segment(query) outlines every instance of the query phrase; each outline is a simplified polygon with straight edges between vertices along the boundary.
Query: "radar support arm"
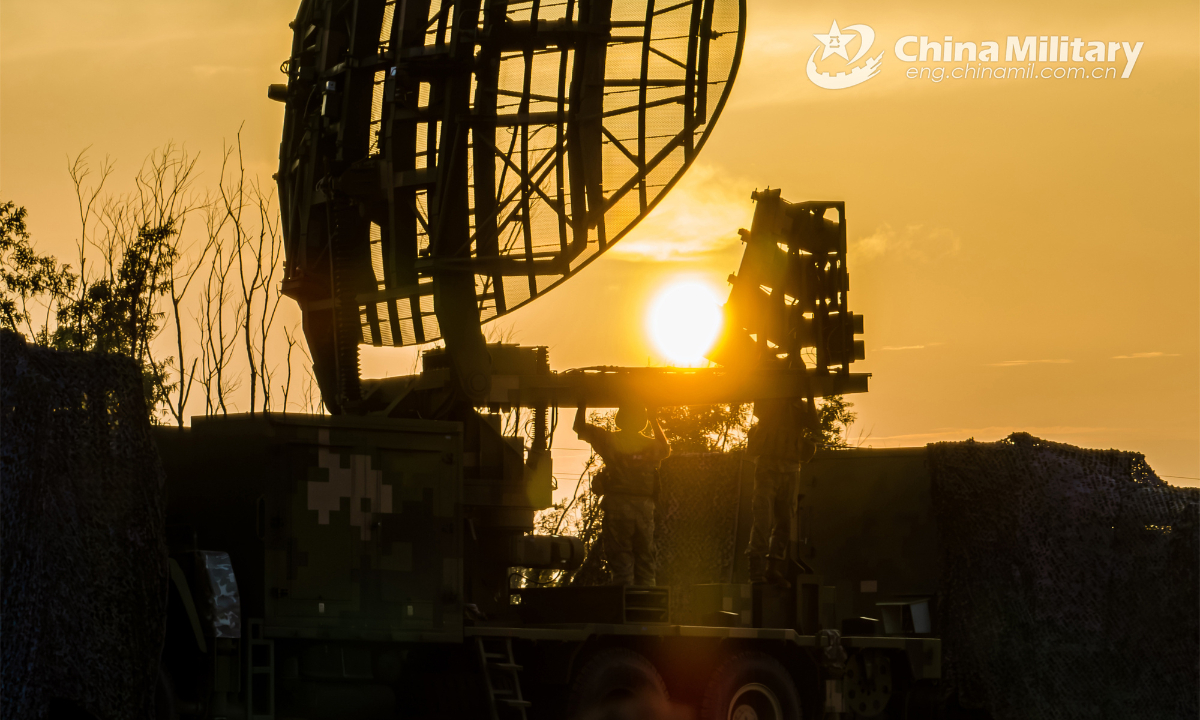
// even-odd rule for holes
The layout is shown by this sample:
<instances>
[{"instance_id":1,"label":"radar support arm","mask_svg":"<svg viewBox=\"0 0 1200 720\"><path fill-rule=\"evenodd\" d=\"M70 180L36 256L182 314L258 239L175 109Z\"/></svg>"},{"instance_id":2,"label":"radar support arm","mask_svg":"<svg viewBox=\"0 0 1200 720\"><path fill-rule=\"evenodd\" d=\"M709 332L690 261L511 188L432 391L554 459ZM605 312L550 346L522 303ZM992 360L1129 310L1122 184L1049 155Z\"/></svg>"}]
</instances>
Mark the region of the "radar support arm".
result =
<instances>
[{"instance_id":1,"label":"radar support arm","mask_svg":"<svg viewBox=\"0 0 1200 720\"><path fill-rule=\"evenodd\" d=\"M634 398L650 407L662 407L754 402L760 399L818 397L866 392L870 375L865 373L823 374L810 370L806 373L788 369L748 371L717 368L696 369L597 367L539 374L504 374L501 360L486 397L477 406L504 409L516 407L615 408ZM437 392L453 382L448 373L426 371L423 375L363 380L363 389L372 407L394 409L400 406L391 400L402 396ZM507 353L517 347L489 345L492 350L502 346Z\"/></svg>"}]
</instances>

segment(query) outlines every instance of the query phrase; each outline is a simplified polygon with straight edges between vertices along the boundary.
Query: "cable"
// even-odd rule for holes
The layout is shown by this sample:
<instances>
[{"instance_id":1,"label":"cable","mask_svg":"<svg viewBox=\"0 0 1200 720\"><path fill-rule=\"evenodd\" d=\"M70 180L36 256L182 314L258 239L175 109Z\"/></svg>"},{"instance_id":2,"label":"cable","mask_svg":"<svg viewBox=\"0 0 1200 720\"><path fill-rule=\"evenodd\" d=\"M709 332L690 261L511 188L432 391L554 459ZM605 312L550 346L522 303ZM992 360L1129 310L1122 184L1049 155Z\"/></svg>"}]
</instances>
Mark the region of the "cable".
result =
<instances>
[{"instance_id":1,"label":"cable","mask_svg":"<svg viewBox=\"0 0 1200 720\"><path fill-rule=\"evenodd\" d=\"M548 450L553 449L553 440L558 420L558 408L555 404L551 409L551 417L549 433L547 439L546 445Z\"/></svg>"},{"instance_id":2,"label":"cable","mask_svg":"<svg viewBox=\"0 0 1200 720\"><path fill-rule=\"evenodd\" d=\"M593 452L580 475L573 493L572 499L564 508L551 535L556 535L562 524L567 514L577 500L583 477L587 474L588 470L592 467L595 455Z\"/></svg>"}]
</instances>

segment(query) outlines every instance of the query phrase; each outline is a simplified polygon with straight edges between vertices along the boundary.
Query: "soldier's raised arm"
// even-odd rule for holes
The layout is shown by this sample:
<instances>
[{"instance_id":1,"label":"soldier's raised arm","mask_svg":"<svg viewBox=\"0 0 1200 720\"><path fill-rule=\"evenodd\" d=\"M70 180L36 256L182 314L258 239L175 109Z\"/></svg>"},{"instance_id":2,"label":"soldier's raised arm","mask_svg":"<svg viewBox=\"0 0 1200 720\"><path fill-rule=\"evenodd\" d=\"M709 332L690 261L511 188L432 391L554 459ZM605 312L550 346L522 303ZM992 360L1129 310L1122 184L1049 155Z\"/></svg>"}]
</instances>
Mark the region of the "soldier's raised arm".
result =
<instances>
[{"instance_id":1,"label":"soldier's raised arm","mask_svg":"<svg viewBox=\"0 0 1200 720\"><path fill-rule=\"evenodd\" d=\"M595 432L598 428L587 423L587 407L585 402L580 402L577 408L573 429L579 438L590 443L594 442Z\"/></svg>"}]
</instances>

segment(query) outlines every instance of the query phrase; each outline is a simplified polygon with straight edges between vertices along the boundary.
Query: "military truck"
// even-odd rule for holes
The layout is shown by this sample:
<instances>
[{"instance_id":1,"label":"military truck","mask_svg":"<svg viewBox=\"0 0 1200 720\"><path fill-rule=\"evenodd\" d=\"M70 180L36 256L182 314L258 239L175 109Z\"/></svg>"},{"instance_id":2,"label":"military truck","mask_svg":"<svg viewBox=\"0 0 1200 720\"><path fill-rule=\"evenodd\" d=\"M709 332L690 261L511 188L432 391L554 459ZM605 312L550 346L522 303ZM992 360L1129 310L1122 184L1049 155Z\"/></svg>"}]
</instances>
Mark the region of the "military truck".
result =
<instances>
[{"instance_id":1,"label":"military truck","mask_svg":"<svg viewBox=\"0 0 1200 720\"><path fill-rule=\"evenodd\" d=\"M939 641L931 633L928 603L904 593L877 607L866 583L848 587L836 566L806 565L797 547L792 588L748 584L746 571L681 577L675 587L516 587L514 568L571 569L583 563L583 546L577 538L533 535L535 513L552 505L552 443L558 408L692 405L784 398L812 404L814 397L867 391L868 375L848 370L862 355L862 319L847 310L845 208L841 202L787 203L777 190L754 194L758 204L726 311L726 331L711 355L722 365L708 368L589 368L552 372L546 347L454 342L424 353L420 375L344 381L330 375L322 396L337 399L335 416L255 415L194 418L190 429L163 431L158 438L168 471L174 584L172 625L164 661L182 713L198 717L458 717L575 718L618 705L691 707L705 718L792 718L830 715L903 716L939 677ZM698 528L742 547L749 522L736 518ZM442 307L438 321L478 330L479 316ZM730 497L750 492L752 470L745 470ZM812 350L814 368L801 358Z\"/></svg>"},{"instance_id":2,"label":"military truck","mask_svg":"<svg viewBox=\"0 0 1200 720\"><path fill-rule=\"evenodd\" d=\"M508 581L513 568L572 568L583 560L578 539L529 534L533 510L551 504L549 477L525 472L505 483L504 465L514 444L487 424L294 415L261 414L194 419L192 428L157 431L168 479L172 590L165 667L173 685L177 716L211 718L578 718L625 703L666 712L673 703L707 718L925 717L940 675L940 642L936 636L937 551L922 450L861 452L856 474L827 477L830 461L817 459L798 513L795 555L815 572L797 572L792 589L747 584L744 561L737 559L728 578L707 578L687 587L516 587ZM740 552L748 524L752 463L740 462L722 506L741 509L703 532L730 539ZM699 492L694 478L676 492ZM683 606L669 596L686 592Z\"/></svg>"},{"instance_id":3,"label":"military truck","mask_svg":"<svg viewBox=\"0 0 1200 720\"><path fill-rule=\"evenodd\" d=\"M628 708L630 712L694 711L702 718L1052 718L1066 706L1083 717L1099 709L1115 717L1194 715L1200 492L1166 485L1133 453L1079 449L1018 434L998 443L941 443L924 448L822 450L802 471L791 546L792 589L749 585L745 556L754 463L737 454L677 455L664 462L658 527L661 587L520 587L508 578L514 568L571 568L581 561L577 539L529 535L534 508L549 505L550 479L532 472L504 481L505 453L521 442L459 423L292 415L197 418L191 429L157 429L168 478L172 584L164 665L178 717L375 717L568 718Z\"/></svg>"},{"instance_id":4,"label":"military truck","mask_svg":"<svg viewBox=\"0 0 1200 720\"><path fill-rule=\"evenodd\" d=\"M191 427L158 434L168 478L172 589L170 629L164 659L178 715L207 718L462 717L565 718L619 709L670 712L669 702L697 709L704 718L792 718L852 712L868 716L905 712L914 687L938 678L938 640L914 625L911 636L881 634L838 613L858 601L797 564L793 588L753 587L735 574L673 587L517 587L514 568L569 569L585 559L579 539L532 535L535 512L552 505L552 440L558 408L697 405L785 398L812 405L819 396L867 391L868 375L849 370L863 356L862 319L849 310L845 205L836 201L788 203L776 188L751 195L758 203L726 310L725 331L704 369L592 367L553 373L545 348L486 343L481 326L548 293L608 250L649 213L696 159L729 95L745 43L745 0L569 0L563 4L521 0L302 0L294 21L292 51L281 67L288 80L267 90L284 107L278 183L286 258L281 291L297 303L327 416L263 415L194 418ZM425 346L440 340L445 347L425 351L419 376L361 378L358 346ZM531 428L528 438L502 428L509 413ZM563 317L581 323L604 308L583 308Z\"/></svg>"}]
</instances>

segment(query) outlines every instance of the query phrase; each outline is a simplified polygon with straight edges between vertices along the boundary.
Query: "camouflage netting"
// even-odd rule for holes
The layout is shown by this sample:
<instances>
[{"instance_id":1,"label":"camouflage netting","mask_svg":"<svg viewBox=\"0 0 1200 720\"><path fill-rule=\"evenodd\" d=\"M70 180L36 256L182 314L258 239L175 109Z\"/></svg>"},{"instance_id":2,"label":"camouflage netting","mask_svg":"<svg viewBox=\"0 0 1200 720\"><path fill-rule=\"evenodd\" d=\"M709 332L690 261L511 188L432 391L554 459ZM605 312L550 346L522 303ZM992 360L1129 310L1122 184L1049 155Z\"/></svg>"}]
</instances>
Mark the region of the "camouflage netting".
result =
<instances>
[{"instance_id":1,"label":"camouflage netting","mask_svg":"<svg viewBox=\"0 0 1200 720\"><path fill-rule=\"evenodd\" d=\"M709 453L674 455L663 462L660 470L661 490L655 517L658 564L657 583L671 587L671 614L675 621L688 620L680 613L689 604L688 589L693 584L730 582L736 552L735 539L738 518L739 472L744 457L740 454Z\"/></svg>"},{"instance_id":2,"label":"camouflage netting","mask_svg":"<svg viewBox=\"0 0 1200 720\"><path fill-rule=\"evenodd\" d=\"M1171 487L1157 477L1138 453L1080 449L1017 433L998 443L940 443L929 446L934 505L945 554L941 609L945 677L965 706L987 707L996 720L1079 718L1198 718L1198 687L1200 675L1200 554L1198 548L1200 489Z\"/></svg>"},{"instance_id":3,"label":"camouflage netting","mask_svg":"<svg viewBox=\"0 0 1200 720\"><path fill-rule=\"evenodd\" d=\"M966 707L989 708L995 720L1170 718L1200 718L1200 489L1172 487L1157 477L1138 453L1087 450L1016 434L999 443L942 443L928 446L934 506L945 554L939 613L945 677ZM662 490L656 520L660 585L671 585L673 620L691 621L680 614L689 584L728 582L736 551L740 455L674 455L661 465Z\"/></svg>"},{"instance_id":4,"label":"camouflage netting","mask_svg":"<svg viewBox=\"0 0 1200 720\"><path fill-rule=\"evenodd\" d=\"M0 468L2 503L2 612L0 616L3 717L22 720L47 717L51 706L81 708L101 720L151 717L165 622L168 574L162 531L164 514L163 474L150 433L139 368L129 358L83 353L63 353L27 346L19 335L5 331L0 336L0 398L3 404L0 425Z\"/></svg>"}]
</instances>

